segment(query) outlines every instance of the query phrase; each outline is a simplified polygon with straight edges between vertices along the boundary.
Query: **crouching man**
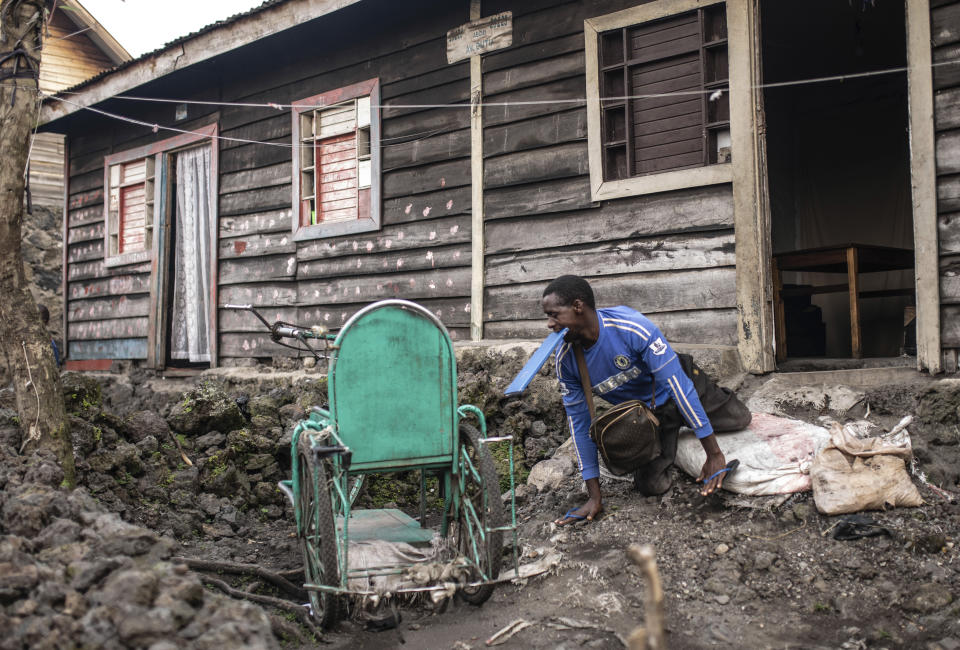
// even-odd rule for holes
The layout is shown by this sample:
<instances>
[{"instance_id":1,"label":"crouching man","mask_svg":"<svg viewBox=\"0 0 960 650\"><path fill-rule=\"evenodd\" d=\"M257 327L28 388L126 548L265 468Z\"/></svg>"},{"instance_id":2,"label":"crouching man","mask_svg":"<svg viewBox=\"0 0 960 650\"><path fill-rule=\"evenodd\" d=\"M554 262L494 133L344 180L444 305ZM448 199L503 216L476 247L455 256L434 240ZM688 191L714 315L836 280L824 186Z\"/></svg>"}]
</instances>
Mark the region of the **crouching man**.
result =
<instances>
[{"instance_id":1,"label":"crouching man","mask_svg":"<svg viewBox=\"0 0 960 650\"><path fill-rule=\"evenodd\" d=\"M699 476L699 482L710 478L700 490L703 495L711 494L723 484L726 461L713 432L742 430L750 423L750 413L731 391L719 388L687 355L677 355L658 328L641 313L624 306L596 309L592 288L583 278L567 274L551 282L543 292L542 305L550 329L556 332L567 329L565 339L556 352L555 364L568 423L579 460L579 469L587 487L588 499L584 505L568 512L554 522L561 525L584 519L591 521L603 512L597 448L589 434L590 416L573 347L577 342L582 347L593 394L613 404L639 399L651 406L660 423L661 455L638 469L634 475L634 486L646 495L662 494L670 488L671 481L669 470L676 456L679 429L685 424L693 430L706 452L706 459Z\"/></svg>"}]
</instances>

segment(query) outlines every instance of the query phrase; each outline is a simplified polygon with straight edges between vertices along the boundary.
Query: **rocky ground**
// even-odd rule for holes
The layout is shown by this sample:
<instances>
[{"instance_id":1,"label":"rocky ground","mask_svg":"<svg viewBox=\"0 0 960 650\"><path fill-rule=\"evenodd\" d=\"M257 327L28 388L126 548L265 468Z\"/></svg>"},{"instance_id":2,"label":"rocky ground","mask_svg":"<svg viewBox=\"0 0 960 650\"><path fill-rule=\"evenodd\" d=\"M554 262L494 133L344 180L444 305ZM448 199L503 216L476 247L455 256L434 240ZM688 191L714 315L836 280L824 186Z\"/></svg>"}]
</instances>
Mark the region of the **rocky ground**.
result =
<instances>
[{"instance_id":1,"label":"rocky ground","mask_svg":"<svg viewBox=\"0 0 960 650\"><path fill-rule=\"evenodd\" d=\"M454 600L440 610L403 606L400 626L374 633L371 623L353 619L321 637L304 625L294 606L303 598L250 571L225 574L190 571L187 559L262 566L297 581L300 561L292 514L275 483L289 475L290 430L311 405L325 403L325 381L321 375L244 368L210 376L193 388L144 376L91 378L69 373L64 376L81 486L71 494L59 490L60 475L49 462L28 467L13 453L20 435L8 395L0 394L0 627L6 630L0 648L47 647L312 647L319 643L338 648L417 647L480 648L492 634L520 618L531 624L506 641L504 647L618 647L643 616L644 584L623 552L634 541L655 547L664 587L671 648L737 647L960 648L959 565L954 544L960 529L960 506L954 500L960 465L960 380L942 380L858 390L786 387L769 378L745 378L739 391L756 405L811 421L826 415L841 420L865 416L887 428L908 413L917 416L911 428L918 465L931 482L951 492L938 493L921 486L925 506L871 514L890 534L846 542L830 537L837 518L818 515L808 492L783 501L723 494L701 499L692 480L677 472L673 487L664 497L640 498L628 482L603 481L608 515L600 521L558 530L550 521L582 500L581 485L568 461L557 486L540 490L524 485L530 466L555 455L566 436L554 383L545 371L521 399L503 399L501 390L526 359L522 351L465 350L460 359L461 401L481 406L494 433L517 436L520 540L526 562L556 551L563 557L550 574L500 588L481 609ZM412 480L374 480L362 498L367 505L410 507L414 502ZM223 595L223 588L238 590L253 599L278 598L289 605L281 609Z\"/></svg>"}]
</instances>

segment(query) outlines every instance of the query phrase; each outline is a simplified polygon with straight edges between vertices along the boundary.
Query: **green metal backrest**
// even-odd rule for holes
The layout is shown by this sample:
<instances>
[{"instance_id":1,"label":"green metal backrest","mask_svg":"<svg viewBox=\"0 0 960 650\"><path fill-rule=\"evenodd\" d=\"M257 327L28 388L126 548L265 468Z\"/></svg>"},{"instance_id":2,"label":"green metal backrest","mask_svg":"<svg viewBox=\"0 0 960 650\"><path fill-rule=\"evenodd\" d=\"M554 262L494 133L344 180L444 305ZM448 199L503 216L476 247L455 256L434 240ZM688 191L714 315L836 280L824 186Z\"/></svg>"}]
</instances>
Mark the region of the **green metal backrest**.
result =
<instances>
[{"instance_id":1,"label":"green metal backrest","mask_svg":"<svg viewBox=\"0 0 960 650\"><path fill-rule=\"evenodd\" d=\"M457 421L456 367L452 345L446 329L434 315L415 303L399 300L386 300L366 307L349 320L336 339L329 372L328 383L331 417L343 442L353 451L351 470L405 469L452 462Z\"/></svg>"}]
</instances>

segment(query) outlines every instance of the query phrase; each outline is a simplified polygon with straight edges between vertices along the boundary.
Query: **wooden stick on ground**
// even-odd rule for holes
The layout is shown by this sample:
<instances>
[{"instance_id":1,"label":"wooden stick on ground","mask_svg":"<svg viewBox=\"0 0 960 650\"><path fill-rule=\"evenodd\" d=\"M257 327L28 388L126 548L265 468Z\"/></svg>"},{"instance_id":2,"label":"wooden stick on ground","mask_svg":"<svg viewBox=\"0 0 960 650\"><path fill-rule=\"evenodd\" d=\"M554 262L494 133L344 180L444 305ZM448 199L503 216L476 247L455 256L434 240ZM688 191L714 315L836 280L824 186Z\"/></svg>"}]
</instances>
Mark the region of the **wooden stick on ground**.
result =
<instances>
[{"instance_id":1,"label":"wooden stick on ground","mask_svg":"<svg viewBox=\"0 0 960 650\"><path fill-rule=\"evenodd\" d=\"M186 454L179 440L176 436L172 430L168 432L171 439L177 448L180 454L182 459L187 465L192 467L194 464Z\"/></svg>"},{"instance_id":2,"label":"wooden stick on ground","mask_svg":"<svg viewBox=\"0 0 960 650\"><path fill-rule=\"evenodd\" d=\"M199 571L212 571L256 576L265 580L302 602L308 599L306 591L300 587L290 582L280 574L263 568L257 565L207 560L183 557L172 557L171 562L186 564L189 568Z\"/></svg>"},{"instance_id":3,"label":"wooden stick on ground","mask_svg":"<svg viewBox=\"0 0 960 650\"><path fill-rule=\"evenodd\" d=\"M224 581L204 575L200 578L204 583L217 588L232 597L259 603L294 613L314 635L318 639L322 639L322 634L313 622L307 609L300 605L278 598L245 592L230 586Z\"/></svg>"},{"instance_id":4,"label":"wooden stick on ground","mask_svg":"<svg viewBox=\"0 0 960 650\"><path fill-rule=\"evenodd\" d=\"M640 568L644 575L646 583L645 596L645 626L638 627L630 634L628 641L630 650L663 650L667 648L664 630L663 595L661 583L656 563L654 551L651 546L632 544L627 551L628 557Z\"/></svg>"}]
</instances>

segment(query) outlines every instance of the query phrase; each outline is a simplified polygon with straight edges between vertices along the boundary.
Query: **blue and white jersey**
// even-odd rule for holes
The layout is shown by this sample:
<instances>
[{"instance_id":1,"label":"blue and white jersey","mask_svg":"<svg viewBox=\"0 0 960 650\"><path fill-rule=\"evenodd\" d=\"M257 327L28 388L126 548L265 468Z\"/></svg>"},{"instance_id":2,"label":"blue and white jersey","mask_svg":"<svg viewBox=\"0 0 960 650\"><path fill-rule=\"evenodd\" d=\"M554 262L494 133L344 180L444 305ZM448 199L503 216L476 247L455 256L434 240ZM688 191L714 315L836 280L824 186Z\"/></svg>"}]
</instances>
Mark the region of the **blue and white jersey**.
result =
<instances>
[{"instance_id":1,"label":"blue and white jersey","mask_svg":"<svg viewBox=\"0 0 960 650\"><path fill-rule=\"evenodd\" d=\"M692 383L680 366L678 357L657 326L642 314L625 306L597 309L599 332L597 343L583 350L594 394L613 404L631 400L642 400L652 407L661 406L672 398L686 422L700 439L714 433ZM584 480L597 477L599 473L596 446L589 435L590 417L572 344L564 342L556 351L556 372L568 421L580 463L580 470Z\"/></svg>"}]
</instances>

